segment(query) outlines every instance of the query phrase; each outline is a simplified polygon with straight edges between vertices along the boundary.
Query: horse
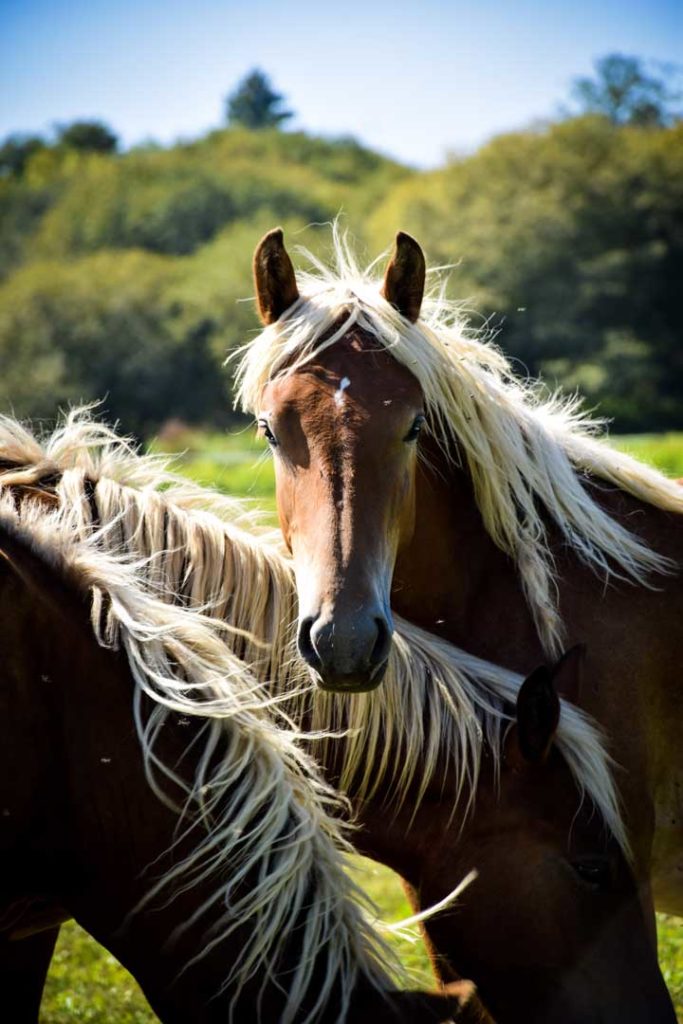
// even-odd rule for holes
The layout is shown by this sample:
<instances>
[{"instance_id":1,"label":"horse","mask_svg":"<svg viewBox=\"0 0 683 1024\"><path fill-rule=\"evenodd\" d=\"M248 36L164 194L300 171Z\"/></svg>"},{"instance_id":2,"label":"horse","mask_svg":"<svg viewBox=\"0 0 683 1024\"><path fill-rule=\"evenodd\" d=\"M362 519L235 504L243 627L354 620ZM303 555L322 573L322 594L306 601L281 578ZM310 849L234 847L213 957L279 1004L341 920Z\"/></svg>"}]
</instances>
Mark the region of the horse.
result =
<instances>
[{"instance_id":1,"label":"horse","mask_svg":"<svg viewBox=\"0 0 683 1024\"><path fill-rule=\"evenodd\" d=\"M363 912L361 895L343 869L348 844L339 827L339 800L319 778L309 757L272 717L272 702L228 649L216 624L194 611L168 605L141 587L134 567L97 550L96 540L75 543L49 513L14 509L6 502L0 511L0 648L2 652L1 861L0 968L4 1011L15 1024L37 1020L42 985L59 923L72 916L129 969L161 1021L177 1024L238 1020L242 1022L444 1021L455 1017L469 987L451 987L439 993L399 991L389 975L397 966Z\"/></svg>"},{"instance_id":2,"label":"horse","mask_svg":"<svg viewBox=\"0 0 683 1024\"><path fill-rule=\"evenodd\" d=\"M602 443L598 424L579 412L575 400L564 401L518 379L504 355L487 339L477 338L442 291L423 302L426 266L419 244L400 232L382 282L359 270L345 240L335 235L336 269L320 266L297 279L278 228L263 238L254 255L256 295L265 330L245 348L237 376L241 406L255 416L274 453L278 509L283 535L293 557L300 601L298 649L326 686L349 691L380 684L393 611L475 654L524 673L568 644L586 642L590 684L580 701L609 734L612 753L623 769L620 787L646 913L653 923L651 885L657 906L672 913L683 913L683 749L680 742L682 698L678 677L677 639L683 593L680 575L683 496L675 482Z\"/></svg>"},{"instance_id":3,"label":"horse","mask_svg":"<svg viewBox=\"0 0 683 1024\"><path fill-rule=\"evenodd\" d=\"M434 634L397 619L386 676L374 693L349 695L308 689L292 649L296 641L296 588L292 564L275 545L244 530L244 510L205 489L174 478L156 457L134 455L124 441L76 412L44 445L13 421L0 422L0 455L5 459L4 489L51 504L81 537L106 527L104 537L149 565L150 585L168 600L199 604L232 626L226 639L238 654L276 683L278 696L288 696L287 711L321 738L318 752L329 779L350 795L361 826L353 841L366 854L393 867L407 882L417 904L426 905L475 865L482 882L460 898L457 912L439 914L427 927L435 968L446 979L474 964L478 991L499 1022L675 1020L656 962L647 918L643 916L631 867L629 840L621 817L613 767L601 736L581 709L581 658L575 653L550 675L565 697L551 714L542 713L550 698L530 702L522 713L547 723L539 757L517 738L529 729L519 718L520 676L457 649ZM524 979L525 999L520 1007L499 983L504 973ZM471 1000L463 1010L463 1019L479 1018ZM258 591L248 601L248 580L258 580ZM279 615L287 609L291 619L285 627ZM328 737L347 729L343 740Z\"/></svg>"},{"instance_id":4,"label":"horse","mask_svg":"<svg viewBox=\"0 0 683 1024\"><path fill-rule=\"evenodd\" d=\"M285 542L292 554L300 602L298 648L325 686L347 690L378 685L386 665L385 635L391 631L391 611L480 656L524 673L579 640L587 645L589 686L581 703L608 732L614 757L623 768L620 785L639 881L653 886L656 904L671 913L683 914L683 745L679 742L682 706L677 645L683 598L680 573L682 492L677 483L606 445L598 436L600 424L579 412L576 401L548 395L516 377L507 358L489 340L476 337L441 290L423 300L426 266L419 243L400 232L382 282L359 270L347 242L335 232L336 270L317 265L297 281L280 229L273 230L258 245L254 259L257 300L265 330L244 349L237 376L239 402L255 416L274 453L279 517Z\"/></svg>"}]
</instances>

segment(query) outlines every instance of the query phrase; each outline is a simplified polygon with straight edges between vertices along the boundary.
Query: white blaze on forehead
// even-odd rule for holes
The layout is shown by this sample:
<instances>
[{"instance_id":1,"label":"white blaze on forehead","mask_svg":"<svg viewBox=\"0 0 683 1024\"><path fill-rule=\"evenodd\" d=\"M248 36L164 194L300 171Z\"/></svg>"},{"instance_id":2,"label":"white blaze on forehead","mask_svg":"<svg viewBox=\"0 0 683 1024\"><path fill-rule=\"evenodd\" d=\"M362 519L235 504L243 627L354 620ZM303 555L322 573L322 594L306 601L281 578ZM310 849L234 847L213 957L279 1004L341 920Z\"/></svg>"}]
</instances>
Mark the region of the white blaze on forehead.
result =
<instances>
[{"instance_id":1,"label":"white blaze on forehead","mask_svg":"<svg viewBox=\"0 0 683 1024\"><path fill-rule=\"evenodd\" d=\"M350 386L350 380L348 377L344 376L341 380L338 388L334 396L335 403L339 406L343 404L345 396L344 395L345 390Z\"/></svg>"}]
</instances>

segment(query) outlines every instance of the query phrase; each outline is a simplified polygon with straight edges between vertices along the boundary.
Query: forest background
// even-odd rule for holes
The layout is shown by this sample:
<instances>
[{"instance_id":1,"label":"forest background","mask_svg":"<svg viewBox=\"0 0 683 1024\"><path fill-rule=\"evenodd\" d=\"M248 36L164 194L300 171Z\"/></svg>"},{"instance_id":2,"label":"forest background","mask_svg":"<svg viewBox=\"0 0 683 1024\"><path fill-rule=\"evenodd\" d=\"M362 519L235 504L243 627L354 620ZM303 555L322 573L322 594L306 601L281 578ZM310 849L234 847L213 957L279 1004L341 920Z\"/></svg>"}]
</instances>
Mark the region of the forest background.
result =
<instances>
[{"instance_id":1,"label":"forest background","mask_svg":"<svg viewBox=\"0 0 683 1024\"><path fill-rule=\"evenodd\" d=\"M324 257L331 236L324 226L339 214L369 261L389 246L398 228L416 235L433 265L451 265L449 293L462 302L471 326L485 331L514 358L517 370L583 393L589 406L613 420L615 432L670 431L683 424L683 135L676 68L652 67L639 58L613 53L596 62L593 76L574 80L565 109L552 120L496 137L467 156L450 158L435 170L419 171L371 150L352 137L326 137L286 129L292 114L266 74L255 69L237 85L226 101L224 125L196 139L167 146L148 143L123 150L114 130L98 121L72 122L44 135L12 134L0 146L0 409L22 417L53 418L60 407L102 398L104 415L143 438L156 433L169 419L213 430L236 424L225 356L252 337L257 325L251 296L251 253L262 232L281 222L291 245L303 244Z\"/></svg>"}]
</instances>

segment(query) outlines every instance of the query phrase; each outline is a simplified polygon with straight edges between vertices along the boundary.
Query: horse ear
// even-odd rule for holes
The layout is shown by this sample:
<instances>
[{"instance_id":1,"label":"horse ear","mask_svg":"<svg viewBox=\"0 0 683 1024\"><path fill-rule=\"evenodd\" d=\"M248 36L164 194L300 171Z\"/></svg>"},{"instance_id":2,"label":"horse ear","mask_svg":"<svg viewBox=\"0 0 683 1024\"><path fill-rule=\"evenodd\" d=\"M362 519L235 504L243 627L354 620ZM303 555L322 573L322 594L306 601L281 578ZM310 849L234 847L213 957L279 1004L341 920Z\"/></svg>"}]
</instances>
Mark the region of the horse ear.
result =
<instances>
[{"instance_id":1,"label":"horse ear","mask_svg":"<svg viewBox=\"0 0 683 1024\"><path fill-rule=\"evenodd\" d=\"M253 268L259 314L263 323L267 325L277 320L299 297L294 270L291 260L284 246L282 229L278 227L267 233L261 240L255 250L253 261Z\"/></svg>"},{"instance_id":2,"label":"horse ear","mask_svg":"<svg viewBox=\"0 0 683 1024\"><path fill-rule=\"evenodd\" d=\"M552 679L557 693L563 698L578 706L580 702L582 677L586 653L586 646L581 643L565 651L552 670Z\"/></svg>"},{"instance_id":3,"label":"horse ear","mask_svg":"<svg viewBox=\"0 0 683 1024\"><path fill-rule=\"evenodd\" d=\"M381 292L385 299L390 303L409 321L414 322L418 319L424 293L426 268L424 255L420 246L412 237L403 232L398 232L393 253L387 267Z\"/></svg>"},{"instance_id":4,"label":"horse ear","mask_svg":"<svg viewBox=\"0 0 683 1024\"><path fill-rule=\"evenodd\" d=\"M536 669L524 682L518 693L516 708L517 742L523 758L528 762L539 764L545 761L549 753L558 727L560 715L560 701L553 684L553 671L543 666Z\"/></svg>"}]
</instances>

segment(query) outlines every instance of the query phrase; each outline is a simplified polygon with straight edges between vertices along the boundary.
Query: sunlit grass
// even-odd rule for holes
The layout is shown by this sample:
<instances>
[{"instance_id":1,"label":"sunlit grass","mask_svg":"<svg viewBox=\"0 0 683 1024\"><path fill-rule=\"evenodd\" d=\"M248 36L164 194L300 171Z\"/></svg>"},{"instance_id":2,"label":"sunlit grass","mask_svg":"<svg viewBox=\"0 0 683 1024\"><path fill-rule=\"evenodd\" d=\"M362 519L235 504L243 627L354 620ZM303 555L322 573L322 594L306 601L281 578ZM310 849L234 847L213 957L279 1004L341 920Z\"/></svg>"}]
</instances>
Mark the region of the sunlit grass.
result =
<instances>
[{"instance_id":1,"label":"sunlit grass","mask_svg":"<svg viewBox=\"0 0 683 1024\"><path fill-rule=\"evenodd\" d=\"M672 432L660 435L652 434L615 436L612 440L616 446L640 459L656 466L667 475L678 478L683 476L683 432Z\"/></svg>"},{"instance_id":2,"label":"sunlit grass","mask_svg":"<svg viewBox=\"0 0 683 1024\"><path fill-rule=\"evenodd\" d=\"M157 1021L137 984L123 967L106 951L73 922L69 922L62 930L47 982L39 1024L71 1024L76 1021L97 1024L152 1024ZM389 870L358 857L356 875L378 905L384 920L395 921L411 913L397 878ZM401 942L397 947L403 961L416 979L415 983L432 984L427 956L422 943Z\"/></svg>"},{"instance_id":3,"label":"sunlit grass","mask_svg":"<svg viewBox=\"0 0 683 1024\"><path fill-rule=\"evenodd\" d=\"M95 1024L150 1024L157 1021L135 981L113 956L100 946L72 921L62 927L47 981L40 1014L40 1024L72 1024L76 1022Z\"/></svg>"},{"instance_id":4,"label":"sunlit grass","mask_svg":"<svg viewBox=\"0 0 683 1024\"><path fill-rule=\"evenodd\" d=\"M63 928L46 987L40 1019L41 1024L70 1024L75 1021L99 1024L151 1024L157 1020L136 983L114 958L71 921ZM659 955L664 977L674 1000L679 1021L683 1023L683 924L680 919L658 914ZM383 920L394 921L406 916L411 912L396 876L384 867L358 857L356 875L380 909ZM400 956L418 984L431 985L431 976L428 958L423 943L395 943Z\"/></svg>"}]
</instances>

